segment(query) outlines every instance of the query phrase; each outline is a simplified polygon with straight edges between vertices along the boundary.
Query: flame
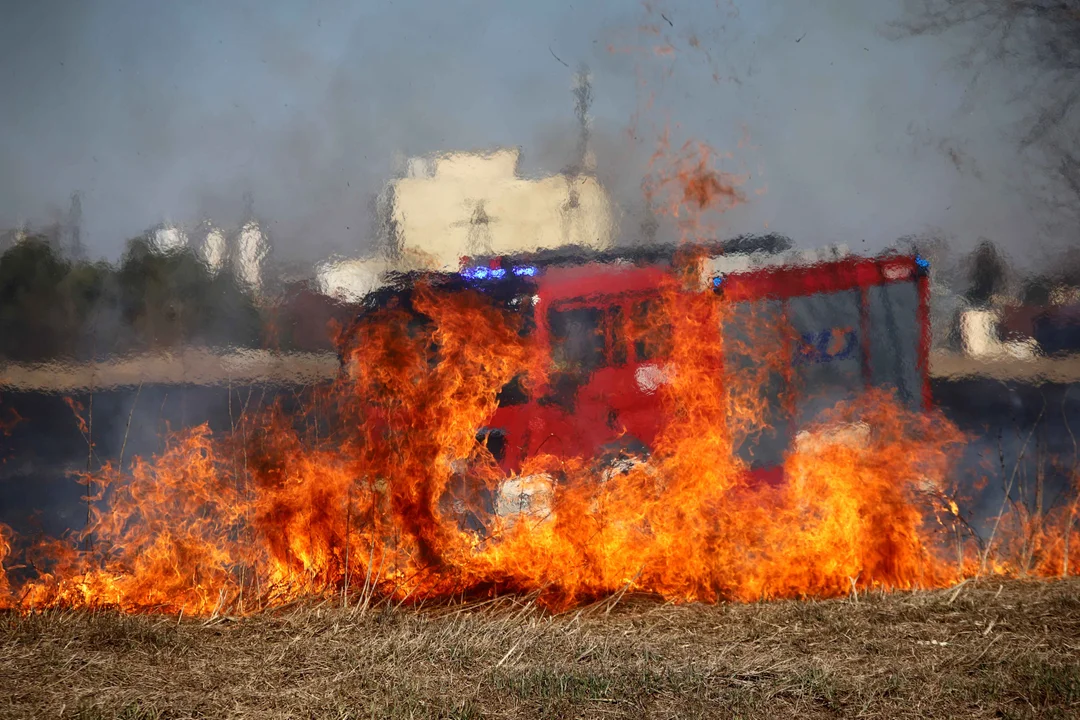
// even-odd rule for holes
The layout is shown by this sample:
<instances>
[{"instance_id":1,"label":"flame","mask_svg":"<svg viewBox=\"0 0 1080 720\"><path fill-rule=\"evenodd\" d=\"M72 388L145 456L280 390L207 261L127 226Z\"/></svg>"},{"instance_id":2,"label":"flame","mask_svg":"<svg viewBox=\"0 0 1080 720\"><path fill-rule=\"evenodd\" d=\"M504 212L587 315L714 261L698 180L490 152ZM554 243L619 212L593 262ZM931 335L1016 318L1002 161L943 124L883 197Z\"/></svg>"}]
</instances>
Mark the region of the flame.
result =
<instances>
[{"instance_id":1,"label":"flame","mask_svg":"<svg viewBox=\"0 0 1080 720\"><path fill-rule=\"evenodd\" d=\"M630 320L635 337L652 338L659 327L670 329L667 359L656 387L665 421L648 461L600 469L588 458L533 455L516 476L506 478L475 433L496 410L498 390L524 371L527 387L545 382L548 361L519 332L520 318L495 308L478 292L443 293L423 283L415 289L413 304L425 323L399 307L387 307L339 337L348 370L329 390L312 392L299 414L277 407L242 418L236 430L217 437L205 425L170 434L160 455L79 475L88 488L92 521L84 532L25 550L38 575L12 592L0 574L0 596L21 608L112 605L123 609L204 615L251 612L315 594L422 600L512 592L535 593L551 608L563 608L632 587L681 602L840 595L852 590L941 586L981 570L972 552L950 558L942 541L957 530L960 513L948 482L962 435L939 412L909 413L889 393L874 391L836 405L797 435L784 461L784 484L753 483L735 444L767 427L768 377L787 362L768 319L730 315L745 325L736 339L721 332L732 310L713 294L687 291L698 258L688 249L661 290L660 312ZM1080 537L1032 536L1044 551L1038 573L1075 560ZM726 367L725 352L754 357L750 367ZM693 189L703 164L673 174ZM10 556L12 534L0 531L0 560ZM996 555L982 560L998 571L1013 568ZM77 420L88 435L80 406L71 404ZM698 203L694 190L672 195Z\"/></svg>"},{"instance_id":2,"label":"flame","mask_svg":"<svg viewBox=\"0 0 1080 720\"><path fill-rule=\"evenodd\" d=\"M682 602L841 595L853 590L942 586L984 570L1051 573L1080 563L1080 531L1075 504L1052 518L1065 532L1037 534L1029 517L1010 536L1039 549L1040 564L1011 565L1001 553L979 557L966 546L951 478L962 434L937 411L909 412L887 392L871 391L832 407L799 433L784 460L785 483L755 482L735 448L748 435L768 429L769 377L788 363L767 318L742 318L715 295L688 290L699 259L689 245L661 290L660 310L631 329L638 338L654 338L657 328L670 330L667 359L654 378L664 422L648 460L602 469L589 458L534 454L515 476L506 477L476 434L498 407L498 390L523 373L526 388L544 385L551 361L520 333L520 317L492 306L481 292L443 292L423 283L414 289L414 314L388 306L338 337L347 370L328 390L312 390L298 413L275 407L244 416L234 430L217 436L205 425L169 434L162 453L78 475L87 486L92 520L81 534L20 549L36 575L12 584L2 570L19 538L0 527L0 603L22 608L111 605L126 610L207 615L258 611L311 595L416 600L531 592L555 610L631 588ZM741 200L734 181L715 170L711 150L687 144L652 188L668 197L667 212L692 221L704 210L723 210ZM739 338L723 336L727 318L746 324ZM726 365L731 351L753 359L750 368ZM89 443L90 426L76 403L70 405Z\"/></svg>"},{"instance_id":3,"label":"flame","mask_svg":"<svg viewBox=\"0 0 1080 720\"><path fill-rule=\"evenodd\" d=\"M675 152L671 149L670 128L665 128L649 164L650 175L644 185L645 197L657 206L659 212L684 221L684 233L693 229L699 237L705 235L698 224L686 225L701 221L707 211L724 212L744 203L745 197L738 187L746 182L746 177L725 172L717 166L730 156L720 154L706 143L687 141Z\"/></svg>"},{"instance_id":4,"label":"flame","mask_svg":"<svg viewBox=\"0 0 1080 720\"><path fill-rule=\"evenodd\" d=\"M430 287L418 287L414 304L432 322L418 327L402 309L388 308L341 339L352 371L298 417L279 408L247 418L235 432L216 438L205 425L171 434L162 454L122 469L109 465L83 479L94 488L93 550L60 541L35 548L40 575L18 590L22 607L114 605L129 611L151 610L196 615L249 612L313 594L362 592L401 600L533 591L555 609L633 587L679 601L751 600L763 597L829 596L867 587L911 588L953 582L963 570L936 554L932 523L959 435L940 415L906 413L886 394L874 393L833 409L818 428L866 427L868 432L818 432L796 446L786 459L787 483L779 487L752 485L733 450L735 439L759 425L763 394L757 373L769 371L773 357L743 378L716 372L723 363L725 306L712 295L684 292L678 275L663 290L667 311L661 319L672 331L669 379L660 390L666 421L650 461L601 476L588 458L532 457L509 484L474 433L497 408L496 391L526 367L531 382L540 382L546 369L516 325L516 319L489 306L478 292L443 296ZM484 514L480 494L519 491L535 503L530 513L495 512L480 529L461 526L460 510ZM334 415L332 433L311 414L317 406Z\"/></svg>"},{"instance_id":5,"label":"flame","mask_svg":"<svg viewBox=\"0 0 1080 720\"><path fill-rule=\"evenodd\" d=\"M4 568L5 561L11 552L11 544L10 539L13 534L8 526L0 523L0 609L7 609L13 604L8 577Z\"/></svg>"}]
</instances>

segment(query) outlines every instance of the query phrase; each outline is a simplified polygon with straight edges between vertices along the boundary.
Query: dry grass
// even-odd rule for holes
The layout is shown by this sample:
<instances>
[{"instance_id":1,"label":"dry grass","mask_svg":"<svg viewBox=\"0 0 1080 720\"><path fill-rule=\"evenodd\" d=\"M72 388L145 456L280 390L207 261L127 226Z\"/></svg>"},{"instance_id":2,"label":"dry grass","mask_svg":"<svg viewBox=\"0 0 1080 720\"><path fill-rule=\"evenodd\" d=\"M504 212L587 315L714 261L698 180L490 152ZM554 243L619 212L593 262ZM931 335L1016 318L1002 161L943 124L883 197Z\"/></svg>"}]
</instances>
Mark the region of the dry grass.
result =
<instances>
[{"instance_id":1,"label":"dry grass","mask_svg":"<svg viewBox=\"0 0 1080 720\"><path fill-rule=\"evenodd\" d=\"M186 348L178 353L143 354L114 358L101 362L76 364L57 362L35 364L0 362L0 389L27 392L73 392L155 384L174 384L219 385L262 382L300 386L333 380L340 370L339 359L335 353L274 352L265 350L246 350L222 353L198 348ZM1080 382L1080 357L1023 359L1007 358L989 359L969 357L953 353L936 352L931 356L930 375L936 378L961 379L979 377L1020 381Z\"/></svg>"},{"instance_id":2,"label":"dry grass","mask_svg":"<svg viewBox=\"0 0 1080 720\"><path fill-rule=\"evenodd\" d=\"M296 608L241 620L197 620L67 611L0 615L0 716L14 718L232 718L799 717L1080 717L1080 579L1047 582L986 580L943 591L871 595L825 602L775 602L745 605L674 607L647 598L625 597L612 609L612 601L554 617L529 603L507 599L485 605L358 612L329 606Z\"/></svg>"},{"instance_id":3,"label":"dry grass","mask_svg":"<svg viewBox=\"0 0 1080 720\"><path fill-rule=\"evenodd\" d=\"M5 362L0 358L0 389L25 392L73 392L155 384L221 385L265 382L300 387L332 380L340 370L340 361L335 353L278 352L250 349L223 352L188 346L178 352L143 353L110 358L106 361L76 364L59 361L38 364Z\"/></svg>"}]
</instances>

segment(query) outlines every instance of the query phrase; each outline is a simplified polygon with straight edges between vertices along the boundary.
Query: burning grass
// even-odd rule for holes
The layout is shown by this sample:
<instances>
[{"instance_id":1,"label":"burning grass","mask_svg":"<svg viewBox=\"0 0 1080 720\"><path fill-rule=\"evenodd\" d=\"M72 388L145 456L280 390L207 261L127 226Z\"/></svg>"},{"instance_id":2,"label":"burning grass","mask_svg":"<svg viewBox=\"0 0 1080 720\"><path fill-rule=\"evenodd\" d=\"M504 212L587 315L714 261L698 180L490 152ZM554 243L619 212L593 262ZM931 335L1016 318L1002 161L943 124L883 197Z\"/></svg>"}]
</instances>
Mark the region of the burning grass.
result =
<instances>
[{"instance_id":1,"label":"burning grass","mask_svg":"<svg viewBox=\"0 0 1080 720\"><path fill-rule=\"evenodd\" d=\"M957 588L889 594L874 592L834 600L674 606L650 597L625 595L561 614L550 614L532 602L507 597L482 604L405 608L387 602L343 609L340 598L315 607L309 603L240 619L197 619L67 610L0 614L0 672L7 692L0 694L0 715L5 717L124 718L230 717L394 718L636 717L1075 717L1080 710L1080 578L1057 581L970 581Z\"/></svg>"},{"instance_id":2,"label":"burning grass","mask_svg":"<svg viewBox=\"0 0 1080 720\"><path fill-rule=\"evenodd\" d=\"M373 600L444 600L538 593L541 605L559 611L630 589L684 602L845 596L849 591L945 586L987 570L1016 571L1009 563L987 564L956 531L957 508L947 481L953 451L964 439L940 414L907 412L886 393L873 391L833 407L785 457L786 482L780 487L748 484L745 464L732 452L737 436L760 427L765 390L756 370L722 375L724 305L708 294L680 292L675 278L665 291L673 335L672 376L661 392L666 419L649 460L607 480L585 459L532 455L516 480L551 477L550 511L521 518L488 513L480 532L462 525L465 511L484 516L477 491L498 495L504 476L475 432L496 409L498 390L526 367L535 380L549 371L518 332L514 316L499 312L476 292L442 296L423 286L413 302L428 320L420 324L401 308L388 308L358 329L344 346L351 370L318 405L336 407L328 424L311 411L288 416L281 408L243 418L237 431L216 437L205 426L171 434L161 455L107 465L82 477L90 489L88 533L33 546L0 534L0 560L11 574L10 592L0 600L23 610L77 606L190 615L243 615L308 597L343 596L359 589ZM1057 556L1080 555L1080 541L1066 543L1079 529L1066 522ZM1048 550L1046 567L1024 567L1033 574L1059 574L1066 565ZM784 358L761 357L761 373ZM941 545L955 538L955 552Z\"/></svg>"}]
</instances>

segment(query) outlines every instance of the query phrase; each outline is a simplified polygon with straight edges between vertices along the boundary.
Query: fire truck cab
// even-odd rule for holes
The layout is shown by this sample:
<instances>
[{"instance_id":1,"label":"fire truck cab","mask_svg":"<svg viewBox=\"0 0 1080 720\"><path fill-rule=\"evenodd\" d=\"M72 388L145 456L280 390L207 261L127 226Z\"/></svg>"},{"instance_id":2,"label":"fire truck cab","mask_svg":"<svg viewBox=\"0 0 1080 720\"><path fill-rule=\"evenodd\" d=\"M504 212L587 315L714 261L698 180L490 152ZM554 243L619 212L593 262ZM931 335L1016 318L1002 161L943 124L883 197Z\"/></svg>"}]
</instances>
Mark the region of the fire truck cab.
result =
<instances>
[{"instance_id":1,"label":"fire truck cab","mask_svg":"<svg viewBox=\"0 0 1080 720\"><path fill-rule=\"evenodd\" d=\"M927 263L917 256L854 257L837 250L824 253L787 252L775 242L751 247L743 243L714 247L700 268L700 290L714 292L726 301L723 337L747 342L725 342L725 373L739 372L769 352L786 355L785 370L769 374L770 397L778 398L763 419L764 432L746 438L738 450L754 474L774 478L799 431L823 410L867 387L889 387L913 410L929 403L928 371L929 333ZM532 256L467 266L464 272L482 282L496 280L491 274L528 272L535 291L528 309L535 345L553 362L548 384L528 396L516 379L500 393L500 407L480 434L505 470L516 471L526 457L542 452L565 456L613 458L626 453L647 454L663 422L658 391L666 379L665 361L670 338L663 327L651 327L647 317L662 303L659 287L671 269L672 255L655 253L627 257L573 256L567 259Z\"/></svg>"}]
</instances>

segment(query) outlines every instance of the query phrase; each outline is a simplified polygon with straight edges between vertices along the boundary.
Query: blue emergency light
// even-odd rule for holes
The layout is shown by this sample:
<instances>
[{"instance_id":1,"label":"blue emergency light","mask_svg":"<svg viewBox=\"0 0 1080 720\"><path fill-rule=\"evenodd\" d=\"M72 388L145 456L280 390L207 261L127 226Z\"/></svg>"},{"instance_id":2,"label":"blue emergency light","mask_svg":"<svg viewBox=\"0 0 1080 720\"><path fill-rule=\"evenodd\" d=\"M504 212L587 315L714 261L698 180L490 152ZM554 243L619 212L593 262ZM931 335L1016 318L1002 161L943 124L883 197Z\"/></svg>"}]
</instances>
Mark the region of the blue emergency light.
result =
<instances>
[{"instance_id":1,"label":"blue emergency light","mask_svg":"<svg viewBox=\"0 0 1080 720\"><path fill-rule=\"evenodd\" d=\"M484 280L491 276L491 268L480 266L476 267L466 268L461 271L462 276L469 280Z\"/></svg>"},{"instance_id":2,"label":"blue emergency light","mask_svg":"<svg viewBox=\"0 0 1080 720\"><path fill-rule=\"evenodd\" d=\"M923 270L928 270L930 265L929 260L919 255L916 255L915 260L917 267Z\"/></svg>"},{"instance_id":3,"label":"blue emergency light","mask_svg":"<svg viewBox=\"0 0 1080 720\"><path fill-rule=\"evenodd\" d=\"M475 266L461 270L461 275L469 280L503 279L506 275L506 269L501 267ZM537 275L539 271L537 267L533 266L516 266L512 268L512 275L519 277L532 277Z\"/></svg>"}]
</instances>

